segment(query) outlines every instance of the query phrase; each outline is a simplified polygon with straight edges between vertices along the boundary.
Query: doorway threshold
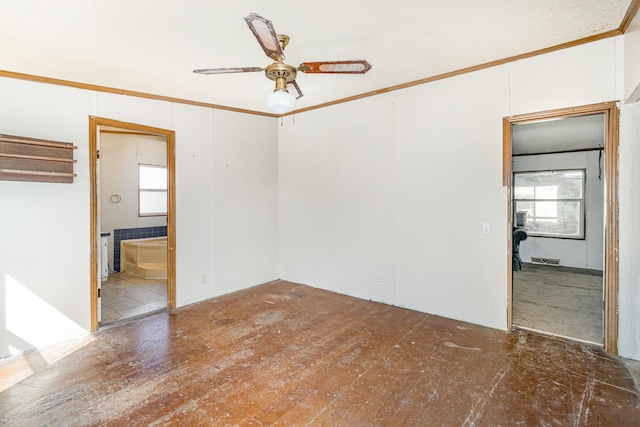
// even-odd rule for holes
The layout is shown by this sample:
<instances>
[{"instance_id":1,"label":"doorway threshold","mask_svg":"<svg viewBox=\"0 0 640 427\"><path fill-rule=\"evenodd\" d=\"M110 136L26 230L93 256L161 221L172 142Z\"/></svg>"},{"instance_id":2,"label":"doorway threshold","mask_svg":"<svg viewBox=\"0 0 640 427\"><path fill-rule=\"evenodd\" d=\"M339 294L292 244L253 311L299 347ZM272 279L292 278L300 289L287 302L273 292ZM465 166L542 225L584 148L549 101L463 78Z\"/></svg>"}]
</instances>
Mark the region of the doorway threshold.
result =
<instances>
[{"instance_id":1,"label":"doorway threshold","mask_svg":"<svg viewBox=\"0 0 640 427\"><path fill-rule=\"evenodd\" d=\"M100 324L98 331L106 330L114 327L119 326L148 317L161 313L168 312L168 308L162 308L157 310L152 311L129 317L118 320L104 324L104 325Z\"/></svg>"},{"instance_id":2,"label":"doorway threshold","mask_svg":"<svg viewBox=\"0 0 640 427\"><path fill-rule=\"evenodd\" d=\"M603 348L603 343L599 343L583 339L558 334L550 332L513 324L512 326L512 330L520 330L546 336L558 338L571 341L578 342Z\"/></svg>"}]
</instances>

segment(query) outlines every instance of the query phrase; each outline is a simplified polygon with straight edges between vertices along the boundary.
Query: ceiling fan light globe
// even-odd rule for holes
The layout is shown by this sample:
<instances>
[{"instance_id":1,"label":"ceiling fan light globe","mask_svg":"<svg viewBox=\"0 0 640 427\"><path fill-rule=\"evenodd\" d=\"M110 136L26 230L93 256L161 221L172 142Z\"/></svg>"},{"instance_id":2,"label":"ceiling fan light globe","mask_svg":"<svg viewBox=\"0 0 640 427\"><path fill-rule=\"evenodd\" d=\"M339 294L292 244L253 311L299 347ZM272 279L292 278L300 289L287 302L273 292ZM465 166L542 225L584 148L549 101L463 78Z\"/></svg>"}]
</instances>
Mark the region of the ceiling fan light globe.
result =
<instances>
[{"instance_id":1,"label":"ceiling fan light globe","mask_svg":"<svg viewBox=\"0 0 640 427\"><path fill-rule=\"evenodd\" d=\"M292 95L285 89L277 89L267 95L266 100L267 108L271 111L277 114L283 114L291 111L295 108L296 102L296 98Z\"/></svg>"}]
</instances>

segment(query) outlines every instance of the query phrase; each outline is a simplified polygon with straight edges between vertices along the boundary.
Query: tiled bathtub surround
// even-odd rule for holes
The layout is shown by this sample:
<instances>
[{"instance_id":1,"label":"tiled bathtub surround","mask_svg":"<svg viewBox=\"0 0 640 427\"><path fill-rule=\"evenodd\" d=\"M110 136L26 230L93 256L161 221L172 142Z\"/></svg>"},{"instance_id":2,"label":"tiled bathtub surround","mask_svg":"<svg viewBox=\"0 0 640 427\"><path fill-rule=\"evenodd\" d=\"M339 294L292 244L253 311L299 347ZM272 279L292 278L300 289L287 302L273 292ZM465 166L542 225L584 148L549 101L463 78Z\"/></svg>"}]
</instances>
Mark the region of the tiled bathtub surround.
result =
<instances>
[{"instance_id":1,"label":"tiled bathtub surround","mask_svg":"<svg viewBox=\"0 0 640 427\"><path fill-rule=\"evenodd\" d=\"M116 229L114 231L114 270L118 273L120 270L120 244L121 240L135 239L157 237L167 236L167 226L158 226L156 227L144 227L138 228Z\"/></svg>"}]
</instances>

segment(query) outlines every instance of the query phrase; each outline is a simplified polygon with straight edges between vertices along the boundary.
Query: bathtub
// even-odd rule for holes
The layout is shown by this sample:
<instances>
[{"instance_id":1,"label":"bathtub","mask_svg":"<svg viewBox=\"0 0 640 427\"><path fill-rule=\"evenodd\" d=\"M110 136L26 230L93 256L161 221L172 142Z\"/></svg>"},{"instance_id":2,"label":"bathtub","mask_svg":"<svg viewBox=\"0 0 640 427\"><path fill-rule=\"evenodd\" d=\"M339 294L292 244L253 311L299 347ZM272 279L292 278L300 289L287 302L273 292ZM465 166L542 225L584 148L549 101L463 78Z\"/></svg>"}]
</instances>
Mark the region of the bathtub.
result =
<instances>
[{"instance_id":1,"label":"bathtub","mask_svg":"<svg viewBox=\"0 0 640 427\"><path fill-rule=\"evenodd\" d=\"M120 243L121 247L121 264L120 272L126 271L139 276L149 279L167 279L167 237L151 238L122 240Z\"/></svg>"}]
</instances>

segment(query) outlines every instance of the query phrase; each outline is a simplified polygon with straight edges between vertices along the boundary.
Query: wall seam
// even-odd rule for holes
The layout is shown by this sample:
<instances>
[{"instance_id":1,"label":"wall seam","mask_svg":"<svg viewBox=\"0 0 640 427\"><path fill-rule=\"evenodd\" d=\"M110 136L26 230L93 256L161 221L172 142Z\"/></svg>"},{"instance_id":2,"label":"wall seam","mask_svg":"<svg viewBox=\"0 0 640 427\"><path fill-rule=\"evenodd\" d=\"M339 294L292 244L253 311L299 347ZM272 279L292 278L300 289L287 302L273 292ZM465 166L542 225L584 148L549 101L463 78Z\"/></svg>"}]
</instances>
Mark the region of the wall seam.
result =
<instances>
[{"instance_id":1,"label":"wall seam","mask_svg":"<svg viewBox=\"0 0 640 427\"><path fill-rule=\"evenodd\" d=\"M392 151L392 198L391 196L392 204L391 234L392 254L392 276L391 280L392 292L392 299L391 304L396 305L396 293L397 247L397 242L396 235L397 229L396 225L397 215L397 178L396 173L397 169L396 165L397 159L397 145L396 130L397 110L396 99L397 91L393 91L392 108L392 133L391 137Z\"/></svg>"}]
</instances>

